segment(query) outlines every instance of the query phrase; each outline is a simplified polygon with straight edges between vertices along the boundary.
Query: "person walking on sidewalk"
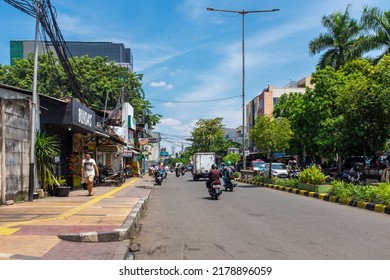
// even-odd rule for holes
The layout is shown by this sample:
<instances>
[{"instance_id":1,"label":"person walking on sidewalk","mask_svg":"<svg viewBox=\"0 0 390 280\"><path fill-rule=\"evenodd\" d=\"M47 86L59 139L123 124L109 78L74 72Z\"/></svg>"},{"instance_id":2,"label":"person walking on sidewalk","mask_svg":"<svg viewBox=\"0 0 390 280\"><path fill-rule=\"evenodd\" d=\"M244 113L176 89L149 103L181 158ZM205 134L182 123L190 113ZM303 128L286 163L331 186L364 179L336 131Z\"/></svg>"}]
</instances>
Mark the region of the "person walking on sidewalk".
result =
<instances>
[{"instance_id":1,"label":"person walking on sidewalk","mask_svg":"<svg viewBox=\"0 0 390 280\"><path fill-rule=\"evenodd\" d=\"M82 176L87 185L88 192L88 196L91 196L93 187L94 176L99 176L99 171L96 164L95 160L91 158L91 154L90 153L86 153L86 158L82 161L82 165L81 170Z\"/></svg>"}]
</instances>

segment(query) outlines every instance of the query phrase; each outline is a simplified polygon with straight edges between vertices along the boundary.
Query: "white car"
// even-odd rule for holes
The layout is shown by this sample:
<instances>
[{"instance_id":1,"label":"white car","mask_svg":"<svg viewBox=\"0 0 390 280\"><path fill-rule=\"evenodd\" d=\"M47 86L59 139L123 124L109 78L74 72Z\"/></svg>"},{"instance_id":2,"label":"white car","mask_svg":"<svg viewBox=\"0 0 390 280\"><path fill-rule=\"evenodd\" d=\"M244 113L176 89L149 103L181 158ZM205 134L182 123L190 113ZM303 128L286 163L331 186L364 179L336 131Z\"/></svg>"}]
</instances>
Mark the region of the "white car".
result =
<instances>
[{"instance_id":1,"label":"white car","mask_svg":"<svg viewBox=\"0 0 390 280\"><path fill-rule=\"evenodd\" d=\"M283 163L272 163L271 172L272 176L275 176L279 178L287 178L288 176L288 171L287 166ZM264 169L264 174L268 176L269 172L270 163L266 163Z\"/></svg>"}]
</instances>

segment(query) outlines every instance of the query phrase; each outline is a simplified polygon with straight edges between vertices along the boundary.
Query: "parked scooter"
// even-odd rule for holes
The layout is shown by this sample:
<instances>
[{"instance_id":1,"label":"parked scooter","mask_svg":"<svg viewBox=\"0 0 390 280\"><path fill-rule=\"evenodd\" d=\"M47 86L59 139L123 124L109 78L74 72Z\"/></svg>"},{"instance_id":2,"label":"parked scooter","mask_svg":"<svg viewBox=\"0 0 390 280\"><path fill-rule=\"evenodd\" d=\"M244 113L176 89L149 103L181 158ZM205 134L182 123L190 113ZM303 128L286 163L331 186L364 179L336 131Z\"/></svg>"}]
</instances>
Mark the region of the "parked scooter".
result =
<instances>
[{"instance_id":1,"label":"parked scooter","mask_svg":"<svg viewBox=\"0 0 390 280\"><path fill-rule=\"evenodd\" d=\"M126 166L123 171L124 173L125 178L131 178L132 176L132 170L130 166L131 165L126 165Z\"/></svg>"},{"instance_id":2,"label":"parked scooter","mask_svg":"<svg viewBox=\"0 0 390 280\"><path fill-rule=\"evenodd\" d=\"M113 172L110 168L105 165L100 164L98 165L99 171L99 176L94 177L94 184L97 185L113 185L118 186L122 185L125 181L126 179L123 170Z\"/></svg>"},{"instance_id":3,"label":"parked scooter","mask_svg":"<svg viewBox=\"0 0 390 280\"><path fill-rule=\"evenodd\" d=\"M358 184L366 184L366 179L364 174L361 170L357 171L350 170L350 172L343 171L339 173L336 174L332 174L330 178L331 181L335 180L339 180L347 183Z\"/></svg>"},{"instance_id":4,"label":"parked scooter","mask_svg":"<svg viewBox=\"0 0 390 280\"><path fill-rule=\"evenodd\" d=\"M230 177L226 178L227 181L225 185L224 184L225 190L226 191L233 191L234 187L238 186L237 185L237 184L234 179L234 176L228 176Z\"/></svg>"},{"instance_id":5,"label":"parked scooter","mask_svg":"<svg viewBox=\"0 0 390 280\"><path fill-rule=\"evenodd\" d=\"M210 188L208 188L209 194L214 200L218 200L218 199L222 192L221 189L221 182L218 180L214 180L212 183Z\"/></svg>"}]
</instances>

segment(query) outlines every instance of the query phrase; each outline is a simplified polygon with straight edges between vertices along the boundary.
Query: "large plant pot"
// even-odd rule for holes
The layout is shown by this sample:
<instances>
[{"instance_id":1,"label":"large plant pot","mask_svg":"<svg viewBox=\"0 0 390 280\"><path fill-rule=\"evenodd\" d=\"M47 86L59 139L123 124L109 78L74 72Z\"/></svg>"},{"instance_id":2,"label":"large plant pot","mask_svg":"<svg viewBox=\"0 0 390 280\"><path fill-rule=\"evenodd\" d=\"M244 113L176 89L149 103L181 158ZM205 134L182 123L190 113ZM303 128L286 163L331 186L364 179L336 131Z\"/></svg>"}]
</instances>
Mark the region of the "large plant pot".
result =
<instances>
[{"instance_id":1,"label":"large plant pot","mask_svg":"<svg viewBox=\"0 0 390 280\"><path fill-rule=\"evenodd\" d=\"M61 186L56 188L57 190L57 196L61 197L65 197L69 196L70 190L71 187L69 186Z\"/></svg>"},{"instance_id":2,"label":"large plant pot","mask_svg":"<svg viewBox=\"0 0 390 280\"><path fill-rule=\"evenodd\" d=\"M311 192L322 193L327 193L331 190L331 186L329 185L315 185L306 183L298 182L298 189L302 190L306 190Z\"/></svg>"}]
</instances>

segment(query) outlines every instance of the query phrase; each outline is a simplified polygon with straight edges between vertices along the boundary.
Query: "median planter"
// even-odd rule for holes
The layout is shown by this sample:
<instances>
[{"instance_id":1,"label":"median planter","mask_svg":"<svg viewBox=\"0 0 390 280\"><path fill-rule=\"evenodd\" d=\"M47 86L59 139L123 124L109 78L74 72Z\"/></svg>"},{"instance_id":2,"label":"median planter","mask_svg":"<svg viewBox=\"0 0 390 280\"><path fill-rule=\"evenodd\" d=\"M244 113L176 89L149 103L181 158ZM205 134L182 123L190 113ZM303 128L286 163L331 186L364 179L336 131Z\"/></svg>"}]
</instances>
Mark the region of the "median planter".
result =
<instances>
[{"instance_id":1,"label":"median planter","mask_svg":"<svg viewBox=\"0 0 390 280\"><path fill-rule=\"evenodd\" d=\"M298 182L298 189L302 190L306 190L310 192L323 193L329 193L331 189L331 186L329 185L315 185L306 183Z\"/></svg>"}]
</instances>

